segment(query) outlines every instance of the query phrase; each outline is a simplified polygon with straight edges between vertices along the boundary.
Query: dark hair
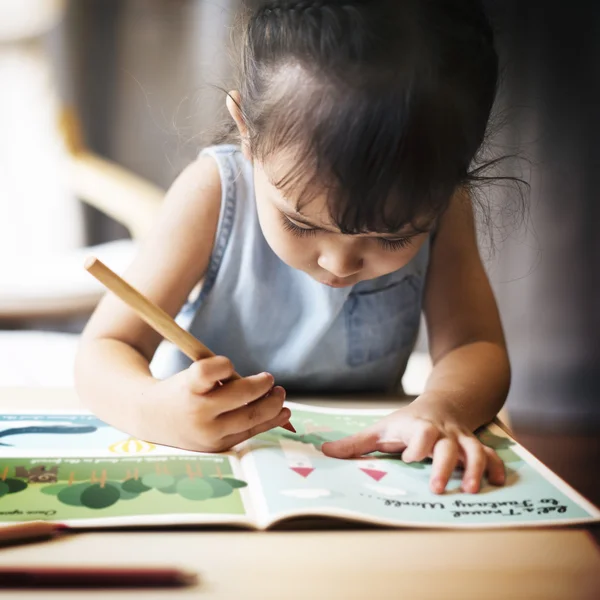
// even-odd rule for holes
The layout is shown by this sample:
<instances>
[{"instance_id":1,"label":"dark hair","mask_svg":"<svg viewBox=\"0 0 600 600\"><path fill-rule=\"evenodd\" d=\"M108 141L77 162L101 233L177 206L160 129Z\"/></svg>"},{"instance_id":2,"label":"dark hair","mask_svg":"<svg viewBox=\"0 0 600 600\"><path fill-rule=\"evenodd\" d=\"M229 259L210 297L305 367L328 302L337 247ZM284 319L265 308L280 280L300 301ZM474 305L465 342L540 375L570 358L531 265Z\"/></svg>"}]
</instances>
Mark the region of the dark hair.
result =
<instances>
[{"instance_id":1,"label":"dark hair","mask_svg":"<svg viewBox=\"0 0 600 600\"><path fill-rule=\"evenodd\" d=\"M326 187L331 219L343 233L394 232L409 224L423 230L445 210L455 190L476 180L481 167L474 168L473 161L483 141L496 92L498 77L498 60L492 30L479 0L281 0L262 4L247 20L243 37L239 89L241 94L240 109L248 129L248 143L253 156L265 164L276 151L288 154L296 166L273 182L300 209Z\"/></svg>"}]
</instances>

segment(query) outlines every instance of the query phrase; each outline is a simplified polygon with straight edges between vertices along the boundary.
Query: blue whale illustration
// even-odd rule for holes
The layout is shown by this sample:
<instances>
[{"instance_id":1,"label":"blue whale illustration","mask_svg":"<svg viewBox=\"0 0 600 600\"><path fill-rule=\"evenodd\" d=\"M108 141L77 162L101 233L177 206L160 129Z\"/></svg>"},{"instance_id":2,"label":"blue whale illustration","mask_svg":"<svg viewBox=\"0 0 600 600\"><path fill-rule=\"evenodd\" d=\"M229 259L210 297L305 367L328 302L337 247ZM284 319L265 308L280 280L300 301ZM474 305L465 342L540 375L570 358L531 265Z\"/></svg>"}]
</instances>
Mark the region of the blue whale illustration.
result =
<instances>
[{"instance_id":1,"label":"blue whale illustration","mask_svg":"<svg viewBox=\"0 0 600 600\"><path fill-rule=\"evenodd\" d=\"M36 426L16 427L0 431L0 438L16 435L37 434L82 434L95 432L97 428L93 426ZM0 442L0 446L13 446L11 444Z\"/></svg>"}]
</instances>

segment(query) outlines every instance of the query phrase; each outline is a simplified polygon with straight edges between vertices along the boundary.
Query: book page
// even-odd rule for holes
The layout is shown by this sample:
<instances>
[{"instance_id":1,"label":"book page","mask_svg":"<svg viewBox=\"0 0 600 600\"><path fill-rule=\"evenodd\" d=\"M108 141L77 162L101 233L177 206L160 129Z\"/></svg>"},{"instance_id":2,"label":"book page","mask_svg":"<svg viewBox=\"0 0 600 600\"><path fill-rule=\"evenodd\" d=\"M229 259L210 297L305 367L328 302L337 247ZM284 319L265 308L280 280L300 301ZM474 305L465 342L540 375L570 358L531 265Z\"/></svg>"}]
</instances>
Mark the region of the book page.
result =
<instances>
[{"instance_id":1,"label":"book page","mask_svg":"<svg viewBox=\"0 0 600 600\"><path fill-rule=\"evenodd\" d=\"M88 412L0 414L0 523L39 520L58 521L76 527L194 524L236 524L252 526L254 521L247 484L241 472L239 460L232 454L201 454L160 446L134 439L107 425Z\"/></svg>"},{"instance_id":2,"label":"book page","mask_svg":"<svg viewBox=\"0 0 600 600\"><path fill-rule=\"evenodd\" d=\"M244 470L260 482L264 499L257 508L257 516L261 526L294 516L319 515L367 521L378 524L421 527L447 527L452 528L538 526L589 522L600 518L600 512L592 505L540 463L496 425L491 425L478 434L481 442L495 449L504 462L507 476L506 486L495 487L484 481L478 494L464 494L460 488L462 473L458 468L453 474L445 494L437 495L429 491L430 461L406 464L398 457L378 453L358 459L342 460L325 457L320 450L322 443L341 438L369 426L390 411L366 411L316 408L288 403L297 434L292 434L280 428L260 435L249 443L242 460Z\"/></svg>"}]
</instances>

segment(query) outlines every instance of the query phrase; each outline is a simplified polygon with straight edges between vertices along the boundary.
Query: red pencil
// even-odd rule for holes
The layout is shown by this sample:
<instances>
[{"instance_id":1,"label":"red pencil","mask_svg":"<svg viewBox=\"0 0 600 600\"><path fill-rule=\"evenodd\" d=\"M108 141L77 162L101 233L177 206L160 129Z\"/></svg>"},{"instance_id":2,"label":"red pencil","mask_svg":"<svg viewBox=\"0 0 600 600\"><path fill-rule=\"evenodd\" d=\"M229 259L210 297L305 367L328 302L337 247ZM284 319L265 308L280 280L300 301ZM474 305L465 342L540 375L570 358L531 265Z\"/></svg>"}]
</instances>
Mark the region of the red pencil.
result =
<instances>
[{"instance_id":1,"label":"red pencil","mask_svg":"<svg viewBox=\"0 0 600 600\"><path fill-rule=\"evenodd\" d=\"M63 524L39 521L32 521L32 522L4 525L0 526L0 546L24 543L47 539L54 537L69 528Z\"/></svg>"},{"instance_id":2,"label":"red pencil","mask_svg":"<svg viewBox=\"0 0 600 600\"><path fill-rule=\"evenodd\" d=\"M46 566L44 567L10 567L0 568L0 588L110 588L179 587L197 584L197 577L195 573L174 568L126 567L72 567Z\"/></svg>"}]
</instances>

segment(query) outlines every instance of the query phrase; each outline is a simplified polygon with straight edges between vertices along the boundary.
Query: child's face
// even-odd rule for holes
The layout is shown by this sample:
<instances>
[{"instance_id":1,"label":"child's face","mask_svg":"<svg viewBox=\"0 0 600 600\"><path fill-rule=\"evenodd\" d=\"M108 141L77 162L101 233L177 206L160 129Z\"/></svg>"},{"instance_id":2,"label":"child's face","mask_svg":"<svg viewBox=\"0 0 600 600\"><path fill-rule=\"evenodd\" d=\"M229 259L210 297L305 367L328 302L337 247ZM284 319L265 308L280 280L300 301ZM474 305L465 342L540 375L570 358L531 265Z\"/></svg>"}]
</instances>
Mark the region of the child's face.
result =
<instances>
[{"instance_id":1,"label":"child's face","mask_svg":"<svg viewBox=\"0 0 600 600\"><path fill-rule=\"evenodd\" d=\"M296 212L294 203L287 201L271 182L263 165L254 161L254 174L258 216L263 233L269 245L282 261L294 268L305 272L317 281L333 287L345 287L393 272L407 264L416 254L428 235L414 232L406 228L394 234L366 234L354 235L342 234L331 222L327 209L325 195L320 195L303 207L301 214Z\"/></svg>"}]
</instances>

